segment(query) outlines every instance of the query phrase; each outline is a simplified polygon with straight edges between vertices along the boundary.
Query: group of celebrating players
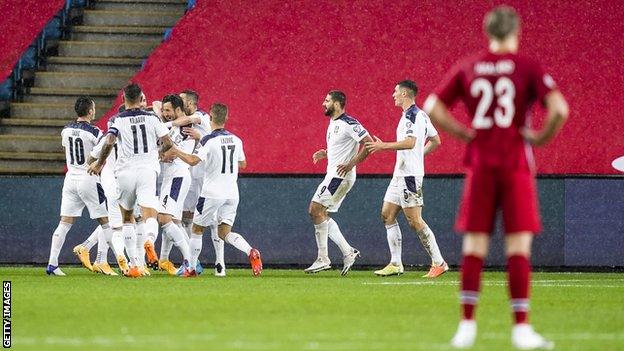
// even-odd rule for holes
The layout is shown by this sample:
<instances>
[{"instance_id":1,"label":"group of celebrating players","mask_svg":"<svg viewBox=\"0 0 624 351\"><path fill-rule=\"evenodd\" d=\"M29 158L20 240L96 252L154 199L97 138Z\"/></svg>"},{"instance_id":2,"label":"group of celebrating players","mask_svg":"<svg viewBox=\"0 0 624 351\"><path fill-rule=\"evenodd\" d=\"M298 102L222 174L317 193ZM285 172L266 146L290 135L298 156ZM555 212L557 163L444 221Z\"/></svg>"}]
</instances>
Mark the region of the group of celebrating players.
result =
<instances>
[{"instance_id":1,"label":"group of celebrating players","mask_svg":"<svg viewBox=\"0 0 624 351\"><path fill-rule=\"evenodd\" d=\"M568 105L551 77L534 61L518 55L520 20L512 8L501 6L486 14L484 27L489 39L489 49L457 64L444 81L427 99L423 111L414 104L418 88L412 80L397 83L392 94L395 105L402 109L396 132L396 142L385 142L371 135L356 119L345 113L346 95L338 90L329 91L323 103L324 112L330 119L326 135L327 147L314 153L313 163L327 158L327 173L310 202L309 213L314 226L318 253L317 260L304 271L314 273L331 268L327 246L330 238L343 253L342 275L347 275L360 253L347 242L338 225L328 214L337 211L356 180L356 165L375 152L395 150L397 154L393 176L387 189L381 211L391 255L390 264L374 273L381 276L398 275L404 271L401 259L401 232L396 220L401 210L431 258L431 267L425 277L436 278L448 270L432 231L422 218L424 157L441 145L435 126L468 143L464 162L467 170L463 194L455 229L463 234L460 292L462 317L451 345L456 348L470 348L474 343L478 332L474 316L479 297L482 265L487 254L497 208L502 208L511 306L515 322L511 335L512 344L519 349L550 349L554 344L534 331L528 322L531 243L540 226L531 145L543 145L553 138L568 118ZM85 206L100 225L84 243L73 250L88 269L115 276L106 260L108 249L112 248L122 273L131 277L149 275L148 266L187 277L197 276L202 269L198 261L204 229L210 228L216 256L215 275L225 275L223 244L227 242L248 255L254 276L261 275L262 265L259 251L251 247L241 235L231 231L238 203L237 171L247 165L241 140L224 127L228 117L226 105L214 103L207 114L197 109L198 96L193 90L166 96L148 112L144 94L135 83L124 88L124 110L110 120L107 135L90 124L95 112L93 101L86 97L79 98L75 106L79 118L62 131L68 170L64 183L60 222L53 235L47 274L64 275L58 267L58 255L68 231ZM537 100L546 107L548 115L541 131L532 130L530 124L531 107ZM472 118L470 128L456 121L448 110L457 100L463 101ZM185 258L177 270L169 260L169 253L175 244ZM160 224L163 232L160 258L153 250ZM90 263L89 251L97 243L98 253L95 264Z\"/></svg>"}]
</instances>

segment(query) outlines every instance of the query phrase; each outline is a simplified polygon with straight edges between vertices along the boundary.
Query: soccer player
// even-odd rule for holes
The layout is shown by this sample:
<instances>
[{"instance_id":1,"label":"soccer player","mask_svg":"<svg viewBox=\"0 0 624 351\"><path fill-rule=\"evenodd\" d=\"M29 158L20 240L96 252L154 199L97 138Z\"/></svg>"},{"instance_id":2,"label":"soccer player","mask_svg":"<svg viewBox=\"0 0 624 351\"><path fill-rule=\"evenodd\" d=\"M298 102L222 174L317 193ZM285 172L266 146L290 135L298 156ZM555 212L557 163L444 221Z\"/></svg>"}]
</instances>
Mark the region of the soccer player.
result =
<instances>
[{"instance_id":1,"label":"soccer player","mask_svg":"<svg viewBox=\"0 0 624 351\"><path fill-rule=\"evenodd\" d=\"M186 115L190 117L193 124L193 129L185 128L184 131L188 133L195 132L189 135L196 135L198 143L205 135L210 134L211 130L210 116L205 112L198 108L199 94L192 90L185 90L179 94L184 102L184 108ZM201 166L191 167L191 184L190 189L184 204L184 215L183 224L190 238L192 232L192 226L194 210L197 203L203 182L203 175L204 167L200 165ZM223 277L226 275L224 257L224 241L219 238L216 224L210 228L212 241L215 252L215 268L214 272L215 276Z\"/></svg>"},{"instance_id":2,"label":"soccer player","mask_svg":"<svg viewBox=\"0 0 624 351\"><path fill-rule=\"evenodd\" d=\"M462 253L460 296L462 316L458 329L450 344L457 348L471 347L475 341L477 330L474 313L479 297L481 272L484 259L487 255L496 212L501 207L503 217L510 301L515 323L511 335L512 344L519 349L553 348L553 344L534 331L528 320L531 246L533 237L541 229L534 176L535 169L531 145L543 145L553 138L567 119L569 106L551 78L534 60L517 54L520 28L519 17L511 7L501 6L490 11L485 17L484 28L489 40L489 49L460 62L426 101L425 109L434 123L454 136L468 143L464 162L467 168L464 190L456 225L457 231L464 232ZM543 103L549 112L542 131L531 131L530 120L531 106L536 101ZM473 118L470 128L458 123L447 110L458 100L462 100Z\"/></svg>"},{"instance_id":3,"label":"soccer player","mask_svg":"<svg viewBox=\"0 0 624 351\"><path fill-rule=\"evenodd\" d=\"M329 216L328 212L337 212L346 195L352 187L356 179L356 165L362 161L369 155L365 147L358 147L366 142L372 141L366 129L354 118L345 113L346 96L342 91L334 90L328 93L323 102L324 114L330 118L326 136L327 148L316 151L313 155L313 162L317 163L321 159L327 158L327 173L324 179L318 187L309 205L309 213L315 228L315 234L318 251L317 260L303 271L307 273L315 273L331 268L327 245L328 237L340 247L343 257L343 268L341 272L343 276L347 274L360 254L358 250L352 247L344 237L335 221Z\"/></svg>"},{"instance_id":4,"label":"soccer player","mask_svg":"<svg viewBox=\"0 0 624 351\"><path fill-rule=\"evenodd\" d=\"M374 136L375 141L366 143L366 147L369 152L388 150L396 150L397 154L393 177L385 194L381 212L381 217L387 231L387 239L391 254L391 261L387 266L374 272L376 275L383 276L398 275L404 272L401 255L402 235L396 220L401 208L410 226L417 234L423 246L431 258L432 263L429 272L422 277L435 278L448 271L448 264L444 261L436 241L434 234L422 217L423 198L424 156L436 149L441 143L437 132L431 123L428 116L416 106L415 99L418 89L414 81L408 80L400 81L395 87L393 94L394 104L403 110L396 130L397 142L384 142Z\"/></svg>"},{"instance_id":5,"label":"soccer player","mask_svg":"<svg viewBox=\"0 0 624 351\"><path fill-rule=\"evenodd\" d=\"M169 131L155 114L141 109L141 89L137 84L131 83L124 88L124 102L126 110L117 116L106 137L106 144L103 148L101 157L89 167L89 173L94 174L100 173L105 160L108 156L116 142L119 146L115 173L117 177L119 192L118 200L123 220L123 236L129 238L126 249L132 265L126 275L133 277L139 277L144 268L137 254L135 228L133 222L133 210L136 202L140 207L141 215L145 222L145 231L148 237L155 237L158 231L157 212L159 204L156 194L156 179L160 169L157 140L162 144L161 152L165 152L174 145L168 135ZM189 263L185 261L185 268Z\"/></svg>"},{"instance_id":6,"label":"soccer player","mask_svg":"<svg viewBox=\"0 0 624 351\"><path fill-rule=\"evenodd\" d=\"M46 273L50 275L65 275L58 266L58 257L63 245L67 233L75 221L76 217L80 217L85 206L86 206L92 219L96 219L107 236L112 235L107 216L106 203L106 198L98 177L89 175L87 171L87 157L102 135L101 130L90 124L95 115L95 105L93 100L86 96L80 96L76 101L74 108L78 117L76 121L66 125L61 133L63 146L65 150L67 171L64 182L62 194L60 221L52 236L50 255Z\"/></svg>"},{"instance_id":7,"label":"soccer player","mask_svg":"<svg viewBox=\"0 0 624 351\"><path fill-rule=\"evenodd\" d=\"M228 110L226 105L216 103L211 106L210 112L212 132L202 138L199 148L191 155L176 147L174 151L175 155L193 167L202 161L204 168L204 179L200 195L193 218L193 232L190 242L192 257L190 266L194 268L202 248L202 235L206 227L218 225L218 234L221 239L248 255L254 277L262 273L262 265L260 253L257 249L251 247L245 239L239 234L231 231L234 222L239 201L239 193L237 183L239 169L244 169L247 164L241 139L225 129L225 124L228 119ZM188 274L193 275L194 271Z\"/></svg>"},{"instance_id":8,"label":"soccer player","mask_svg":"<svg viewBox=\"0 0 624 351\"><path fill-rule=\"evenodd\" d=\"M163 229L163 241L161 247L161 256L157 266L171 275L177 274L173 263L169 261L169 253L173 244L180 248L185 258L190 258L189 243L183 229L179 225L182 219L183 205L191 183L191 177L188 164L177 158L172 153L171 149L161 157L161 175L163 179L160 191L160 198L161 204L159 214L159 221ZM162 117L167 121L172 123L185 117L183 100L177 95L166 95L162 101ZM187 153L192 153L195 147L195 140L182 133L182 126L171 125L169 136L177 147Z\"/></svg>"}]
</instances>

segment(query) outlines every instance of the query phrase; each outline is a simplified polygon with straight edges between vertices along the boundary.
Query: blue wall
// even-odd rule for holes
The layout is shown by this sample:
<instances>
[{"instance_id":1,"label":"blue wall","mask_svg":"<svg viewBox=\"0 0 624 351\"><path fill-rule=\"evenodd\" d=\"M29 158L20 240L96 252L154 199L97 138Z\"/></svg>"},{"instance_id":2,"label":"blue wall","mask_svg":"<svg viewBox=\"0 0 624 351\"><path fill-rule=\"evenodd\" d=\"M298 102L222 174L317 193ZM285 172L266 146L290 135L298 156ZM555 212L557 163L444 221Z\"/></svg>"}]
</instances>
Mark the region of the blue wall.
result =
<instances>
[{"instance_id":1,"label":"blue wall","mask_svg":"<svg viewBox=\"0 0 624 351\"><path fill-rule=\"evenodd\" d=\"M538 185L544 231L535 241L533 263L537 266L624 266L624 178L585 178L579 179L543 178L538 180ZM241 201L234 230L244 235L251 245L260 249L267 264L310 264L316 257L316 248L312 226L307 215L309 201L321 179L316 177L277 178L265 177L240 178ZM0 177L2 196L0 203L0 263L47 263L51 235L58 222L63 177ZM385 230L379 218L379 211L389 178L364 178L360 177L339 211L334 217L348 241L362 252L361 264L380 266L386 264L389 259ZM425 178L425 199L424 218L435 233L445 259L451 264L457 264L460 257L461 239L452 229L463 180L459 178L436 178ZM427 265L429 260L416 237L401 217L404 264ZM71 248L85 239L96 226L85 214L74 226L68 235L60 262L77 263L71 252ZM504 265L500 225L497 225L497 238L492 244L488 265ZM246 263L246 258L233 248L226 246L226 263ZM201 261L210 262L214 259L210 240L205 240ZM340 253L336 246L330 243L330 256L335 264L341 265Z\"/></svg>"}]
</instances>

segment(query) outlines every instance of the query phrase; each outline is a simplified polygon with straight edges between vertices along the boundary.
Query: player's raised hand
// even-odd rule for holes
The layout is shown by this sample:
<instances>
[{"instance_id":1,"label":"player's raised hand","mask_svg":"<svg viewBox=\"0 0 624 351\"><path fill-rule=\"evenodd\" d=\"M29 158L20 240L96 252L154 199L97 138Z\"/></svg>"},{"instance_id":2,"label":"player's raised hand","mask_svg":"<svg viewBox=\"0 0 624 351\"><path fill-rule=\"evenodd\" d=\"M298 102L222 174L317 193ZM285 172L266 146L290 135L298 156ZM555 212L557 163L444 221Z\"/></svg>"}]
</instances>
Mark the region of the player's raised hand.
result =
<instances>
[{"instance_id":1,"label":"player's raised hand","mask_svg":"<svg viewBox=\"0 0 624 351\"><path fill-rule=\"evenodd\" d=\"M322 149L315 152L312 157L313 162L315 165L318 161L327 157L327 153L325 149Z\"/></svg>"},{"instance_id":2,"label":"player's raised hand","mask_svg":"<svg viewBox=\"0 0 624 351\"><path fill-rule=\"evenodd\" d=\"M185 135L189 136L194 139L196 140L200 140L201 138L201 134L195 129L191 127L185 127L182 129L182 133Z\"/></svg>"},{"instance_id":3,"label":"player's raised hand","mask_svg":"<svg viewBox=\"0 0 624 351\"><path fill-rule=\"evenodd\" d=\"M87 171L89 175L100 175L101 171L103 167L103 163L101 166L99 163L100 162L94 162L90 164Z\"/></svg>"},{"instance_id":4,"label":"player's raised hand","mask_svg":"<svg viewBox=\"0 0 624 351\"><path fill-rule=\"evenodd\" d=\"M365 146L368 152L371 153L382 150L385 148L385 144L381 139L376 136L373 136L374 141L370 141L365 143Z\"/></svg>"},{"instance_id":5,"label":"player's raised hand","mask_svg":"<svg viewBox=\"0 0 624 351\"><path fill-rule=\"evenodd\" d=\"M155 114L159 117L162 117L162 102L160 101L153 101L152 104L152 109Z\"/></svg>"}]
</instances>

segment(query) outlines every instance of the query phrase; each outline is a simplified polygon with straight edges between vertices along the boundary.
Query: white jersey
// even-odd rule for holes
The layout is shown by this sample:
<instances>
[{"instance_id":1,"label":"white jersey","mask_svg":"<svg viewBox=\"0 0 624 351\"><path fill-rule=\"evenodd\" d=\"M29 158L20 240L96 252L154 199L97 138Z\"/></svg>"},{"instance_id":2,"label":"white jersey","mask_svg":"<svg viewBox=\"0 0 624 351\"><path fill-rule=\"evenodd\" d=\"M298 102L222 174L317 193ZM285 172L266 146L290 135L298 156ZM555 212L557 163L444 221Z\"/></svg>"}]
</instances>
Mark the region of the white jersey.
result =
<instances>
[{"instance_id":1,"label":"white jersey","mask_svg":"<svg viewBox=\"0 0 624 351\"><path fill-rule=\"evenodd\" d=\"M160 166L158 158L158 147L157 143L158 139L168 134L169 130L156 115L151 112L138 109L131 109L118 114L108 132L117 137L118 150L118 157L115 172L122 170L143 168L160 172Z\"/></svg>"},{"instance_id":2,"label":"white jersey","mask_svg":"<svg viewBox=\"0 0 624 351\"><path fill-rule=\"evenodd\" d=\"M114 171L116 163L118 156L118 145L116 142L113 146L113 148L109 154L103 167L100 176L103 183L107 180L114 179ZM90 155L95 159L99 159L103 148L106 143L105 138L102 138L99 143L95 146ZM107 123L110 130L116 116L112 116Z\"/></svg>"},{"instance_id":3,"label":"white jersey","mask_svg":"<svg viewBox=\"0 0 624 351\"><path fill-rule=\"evenodd\" d=\"M199 118L201 123L192 125L199 132L202 138L212 132L210 120L210 116L203 111L198 109L191 117ZM200 183L203 179L203 171L204 167L202 165L198 165L191 168L191 175L193 179L197 179Z\"/></svg>"},{"instance_id":4,"label":"white jersey","mask_svg":"<svg viewBox=\"0 0 624 351\"><path fill-rule=\"evenodd\" d=\"M396 161L393 176L398 177L405 177L409 176L424 177L424 147L428 138L434 137L438 135L437 129L435 129L426 113L413 105L404 111L398 124L396 132L397 137L397 141L402 141L409 137L413 137L416 139L414 147L410 149L402 150L397 151Z\"/></svg>"},{"instance_id":5,"label":"white jersey","mask_svg":"<svg viewBox=\"0 0 624 351\"><path fill-rule=\"evenodd\" d=\"M161 175L163 178L172 177L181 177L187 174L190 176L189 169L189 165L180 159L176 158L171 162L161 162ZM173 126L169 131L169 136L175 145L180 149L186 153L193 153L195 146L195 140L182 133L182 127Z\"/></svg>"},{"instance_id":6,"label":"white jersey","mask_svg":"<svg viewBox=\"0 0 624 351\"><path fill-rule=\"evenodd\" d=\"M348 163L357 153L359 149L359 143L368 133L366 129L355 119L344 113L336 119L331 119L327 131L327 174L333 177L342 178L337 175L337 166ZM356 167L352 167L354 168L343 178L352 180L356 178Z\"/></svg>"},{"instance_id":7,"label":"white jersey","mask_svg":"<svg viewBox=\"0 0 624 351\"><path fill-rule=\"evenodd\" d=\"M238 162L245 160L242 142L237 136L224 129L217 129L203 138L200 142L201 147L194 152L203 162L204 179L201 192L201 196L205 198L232 199L238 199L239 195L238 191L237 182L239 169Z\"/></svg>"},{"instance_id":8,"label":"white jersey","mask_svg":"<svg viewBox=\"0 0 624 351\"><path fill-rule=\"evenodd\" d=\"M61 132L62 144L65 149L66 163L68 171L67 175L75 176L82 175L88 175L87 171L88 167L87 159L94 147L97 145L103 134L100 129L85 121L68 123Z\"/></svg>"}]
</instances>

